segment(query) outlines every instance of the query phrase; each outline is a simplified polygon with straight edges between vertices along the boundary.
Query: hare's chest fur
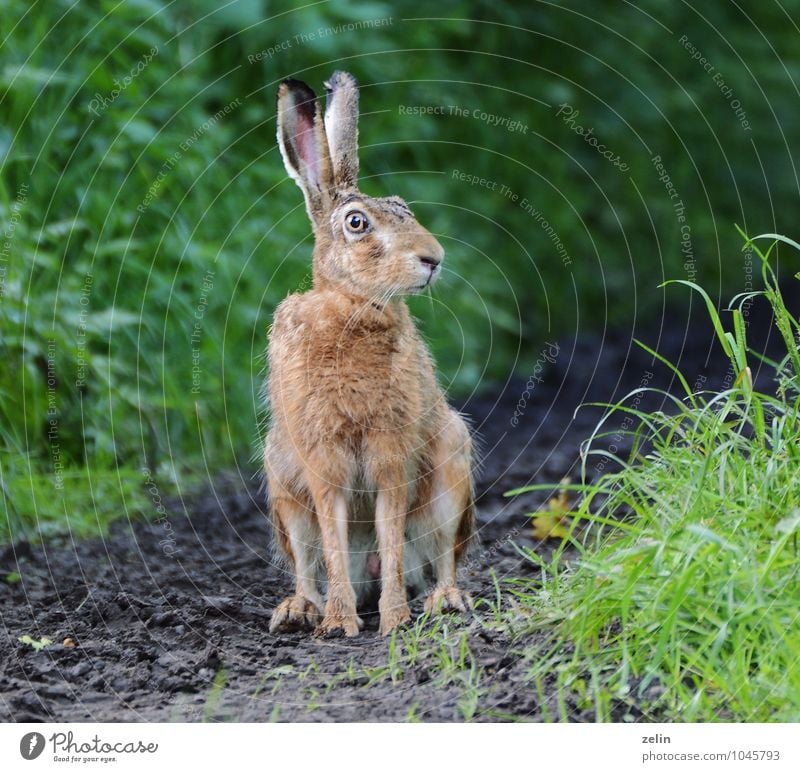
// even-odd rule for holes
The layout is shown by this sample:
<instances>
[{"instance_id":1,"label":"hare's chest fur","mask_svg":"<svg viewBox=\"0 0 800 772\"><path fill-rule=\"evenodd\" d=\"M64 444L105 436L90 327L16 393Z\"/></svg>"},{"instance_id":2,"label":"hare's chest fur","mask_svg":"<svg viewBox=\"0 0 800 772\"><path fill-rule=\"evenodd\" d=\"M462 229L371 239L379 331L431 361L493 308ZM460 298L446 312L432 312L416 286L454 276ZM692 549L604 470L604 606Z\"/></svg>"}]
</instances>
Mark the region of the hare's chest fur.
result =
<instances>
[{"instance_id":1,"label":"hare's chest fur","mask_svg":"<svg viewBox=\"0 0 800 772\"><path fill-rule=\"evenodd\" d=\"M424 363L427 355L405 308L379 310L369 305L343 304L335 298L320 297L310 294L288 298L289 306L277 316L273 337L281 336L277 346L280 362L276 383L271 384L273 412L276 408L276 397L283 402L278 411L288 408L290 421L305 428L315 427L317 438L334 442L373 432L398 432L415 434L424 412Z\"/></svg>"}]
</instances>

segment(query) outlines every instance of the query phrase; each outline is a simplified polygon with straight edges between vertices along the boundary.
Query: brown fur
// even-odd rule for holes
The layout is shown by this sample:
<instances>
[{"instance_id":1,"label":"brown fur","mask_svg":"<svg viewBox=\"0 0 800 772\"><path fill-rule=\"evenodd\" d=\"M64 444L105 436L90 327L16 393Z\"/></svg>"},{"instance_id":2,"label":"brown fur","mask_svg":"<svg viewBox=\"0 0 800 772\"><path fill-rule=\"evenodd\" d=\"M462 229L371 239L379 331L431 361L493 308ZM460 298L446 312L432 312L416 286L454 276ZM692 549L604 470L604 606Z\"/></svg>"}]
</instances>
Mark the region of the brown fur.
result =
<instances>
[{"instance_id":1,"label":"brown fur","mask_svg":"<svg viewBox=\"0 0 800 772\"><path fill-rule=\"evenodd\" d=\"M436 380L433 362L414 325L403 296L426 288L439 274L444 250L399 198L370 198L356 190L358 86L348 73L335 73L330 82L324 132L318 103L305 83L284 81L278 89L278 140L287 169L303 191L316 236L313 260L314 284L309 292L288 296L276 310L269 340L269 396L272 418L265 449L265 462L277 538L295 571L296 590L274 611L271 630L303 628L318 624L317 633L356 635L361 624L355 607L362 582L354 589L350 576L353 566L360 577L375 572L376 561L368 559L373 543L379 554L381 631L384 635L410 618L406 595L406 563L416 559L412 572L432 569L436 583L425 604L432 611L465 609L456 581L456 562L474 533L470 435L462 418L448 406ZM320 553L328 582L322 622L318 575ZM369 224L362 233L347 224L363 225L364 217ZM355 553L354 540L365 546Z\"/></svg>"}]
</instances>

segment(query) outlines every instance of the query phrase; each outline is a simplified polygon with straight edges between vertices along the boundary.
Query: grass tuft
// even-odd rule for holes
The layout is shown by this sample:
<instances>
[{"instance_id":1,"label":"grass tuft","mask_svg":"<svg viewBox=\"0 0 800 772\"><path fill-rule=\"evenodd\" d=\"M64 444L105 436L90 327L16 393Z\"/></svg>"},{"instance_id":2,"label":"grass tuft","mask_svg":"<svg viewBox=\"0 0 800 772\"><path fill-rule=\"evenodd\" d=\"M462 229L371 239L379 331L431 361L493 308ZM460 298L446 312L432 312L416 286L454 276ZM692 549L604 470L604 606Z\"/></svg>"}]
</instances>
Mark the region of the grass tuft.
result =
<instances>
[{"instance_id":1,"label":"grass tuft","mask_svg":"<svg viewBox=\"0 0 800 772\"><path fill-rule=\"evenodd\" d=\"M544 585L516 581L515 590L532 612L527 628L554 625L558 640L552 656L533 669L532 678L539 685L553 668L566 695L595 705L597 719L649 717L686 720L800 721L800 636L798 536L800 529L800 400L798 323L785 306L770 259L773 246L762 252L754 242L765 237L799 245L772 234L745 241L761 261L764 291L734 298L732 330L726 329L716 308L702 288L690 282L678 282L703 296L714 329L733 370L732 387L718 393L692 393L684 378L685 399L673 401L674 411L645 414L620 404L612 405L585 450L585 458L604 452L594 445L609 417L621 413L635 416L632 451L619 470L593 483L571 486L581 492L567 542L577 548L581 557L575 566L565 565L563 548L549 565L527 553L545 573ZM758 354L748 349L741 301L758 293L769 301L787 353L775 366L776 395L755 391L748 362Z\"/></svg>"}]
</instances>

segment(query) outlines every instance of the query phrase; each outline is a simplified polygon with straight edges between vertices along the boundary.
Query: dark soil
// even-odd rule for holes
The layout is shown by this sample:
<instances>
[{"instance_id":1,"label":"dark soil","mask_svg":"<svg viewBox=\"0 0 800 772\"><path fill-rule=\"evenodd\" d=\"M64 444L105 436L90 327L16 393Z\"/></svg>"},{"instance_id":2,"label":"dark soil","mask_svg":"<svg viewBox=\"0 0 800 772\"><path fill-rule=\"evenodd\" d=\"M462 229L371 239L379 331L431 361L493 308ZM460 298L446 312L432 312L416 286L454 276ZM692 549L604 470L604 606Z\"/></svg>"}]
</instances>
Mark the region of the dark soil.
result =
<instances>
[{"instance_id":1,"label":"dark soil","mask_svg":"<svg viewBox=\"0 0 800 772\"><path fill-rule=\"evenodd\" d=\"M229 480L189 501L172 501L168 530L159 523L119 521L106 539L35 546L24 543L0 550L0 577L17 571L18 582L0 581L0 721L148 721L220 719L225 720L402 721L411 716L434 721L464 720L458 685L442 686L424 661L406 670L401 680L370 678L387 660L388 642L377 635L377 618L367 615L367 628L357 639L326 641L299 634L278 637L267 632L271 610L291 589L291 578L272 560L266 504L257 487ZM575 472L580 443L589 435L601 411L575 408L585 401L617 399L646 380L650 386L670 387L670 372L631 344L631 333L559 342L559 352L522 404L527 378L513 378L489 395L475 396L464 405L483 449L477 480L480 542L469 562L465 586L473 597L495 597L491 568L499 578L537 575L514 545L546 551L550 546L534 543L528 514L548 499L545 493L504 499L503 492L530 482L554 483ZM555 705L555 693L540 695L526 682L527 662L518 652L544 646L547 635L512 641L467 619L462 624L483 674L476 720L509 716L540 721ZM695 323L682 320L642 338L681 365L690 383L704 375L706 388L724 384L727 365L714 358L709 362L710 335L708 322L700 315ZM54 641L40 652L17 639L25 635ZM574 720L592 720L592 715L568 704ZM647 398L640 406L654 410L661 399ZM518 426L510 421L521 404ZM702 335L687 336L683 331L701 329ZM528 355L531 371L539 354ZM600 472L589 463L590 477ZM62 644L72 638L74 649Z\"/></svg>"}]
</instances>

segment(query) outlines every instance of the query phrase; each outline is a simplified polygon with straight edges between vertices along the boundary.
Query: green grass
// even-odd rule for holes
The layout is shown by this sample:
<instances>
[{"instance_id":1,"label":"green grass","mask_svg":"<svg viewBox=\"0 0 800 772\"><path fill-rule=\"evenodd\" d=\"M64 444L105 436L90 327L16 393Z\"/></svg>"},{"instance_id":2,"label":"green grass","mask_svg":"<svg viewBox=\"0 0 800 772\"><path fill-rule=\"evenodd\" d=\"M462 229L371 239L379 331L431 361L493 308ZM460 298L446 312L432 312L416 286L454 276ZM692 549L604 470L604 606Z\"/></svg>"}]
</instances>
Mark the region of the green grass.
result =
<instances>
[{"instance_id":1,"label":"green grass","mask_svg":"<svg viewBox=\"0 0 800 772\"><path fill-rule=\"evenodd\" d=\"M555 673L564 696L592 705L599 720L625 715L679 720L800 721L800 565L797 536L800 529L800 355L797 342L800 325L785 307L769 260L771 253L749 240L746 244L762 261L763 294L769 302L787 355L775 365L777 396L754 392L748 366L761 356L748 348L741 305L749 296L737 296L732 305L732 330L728 330L701 287L689 285L707 301L711 322L735 375L731 388L720 393L694 393L682 377L685 395L672 401L670 411L648 414L627 408L624 401L611 407L587 448L585 458L591 457L606 423L632 414L633 451L619 470L592 483L572 486L581 496L571 515L570 544L577 548L580 558L567 561L563 550L547 565L529 551L545 579L541 585L518 580L513 589L527 616L513 620L517 630L549 628L555 631L553 652L539 654L530 676L539 686ZM775 236L798 250L799 244Z\"/></svg>"},{"instance_id":2,"label":"green grass","mask_svg":"<svg viewBox=\"0 0 800 772\"><path fill-rule=\"evenodd\" d=\"M691 217L692 240L710 258L697 263L698 281L735 287L737 277L714 263L728 248L717 221L745 220L739 190L748 190L747 217L769 222L772 200L793 200L784 137L798 133L793 80L779 60L794 51L794 31L778 8L760 7L744 18L733 6L703 9L649 2L641 9L601 13L587 0L562 5L452 2L437 20L420 20L419 4L373 2L359 6L359 19L392 19L371 31L336 29L354 18L345 3L313 4L272 18L272 5L257 1L181 3L105 0L83 3L6 0L0 20L0 246L0 358L0 466L5 504L0 511L0 538L7 539L14 524L57 526L59 508L98 526L143 504L129 498L129 475L123 471L116 491L94 497L88 480L114 481L117 470L149 466L182 487L188 474L210 478L226 467L255 472L265 334L272 312L285 293L307 285L311 243L300 195L283 170L275 145L274 94L278 80L292 74L306 79L318 89L334 67L349 67L363 83L362 164L366 193L403 195L448 251L448 270L433 298L418 298L413 308L439 362L443 381L455 395L505 378L512 368L528 373L541 341L585 325L594 330L656 310L663 298L653 287L655 275L677 276L684 261L675 212L649 156L660 153ZM691 30L746 109L754 133L741 131L727 101L677 39ZM622 175L554 116L557 104L568 101L631 169ZM529 199L554 229L573 261L565 268L551 234L519 204ZM505 185L519 200L452 178L454 169ZM479 113L522 122L528 132L507 131L471 114ZM447 115L404 115L398 108L409 105L446 106ZM47 482L57 461L65 469L65 494ZM249 57L284 40L294 41L278 54L250 61ZM297 35L332 29L312 42L294 42ZM115 80L137 73L114 99ZM202 374L192 381L196 356ZM451 115L452 105L471 112Z\"/></svg>"},{"instance_id":3,"label":"green grass","mask_svg":"<svg viewBox=\"0 0 800 772\"><path fill-rule=\"evenodd\" d=\"M148 501L142 478L136 470L128 469L93 471L86 467L68 472L63 476L63 488L54 495L51 475L35 471L10 475L4 491L8 517L0 518L0 543L23 538L35 541L39 539L62 535L78 539L105 533L112 519L149 512Z\"/></svg>"}]
</instances>

